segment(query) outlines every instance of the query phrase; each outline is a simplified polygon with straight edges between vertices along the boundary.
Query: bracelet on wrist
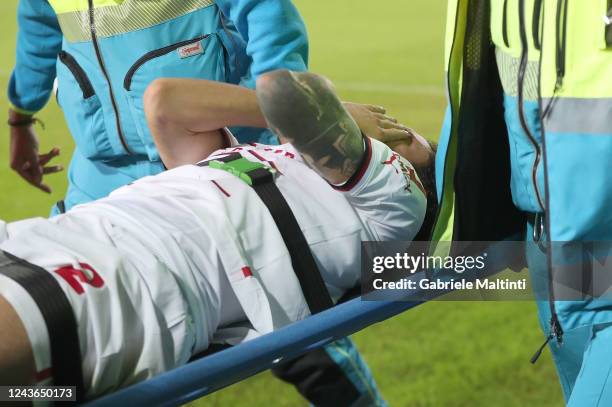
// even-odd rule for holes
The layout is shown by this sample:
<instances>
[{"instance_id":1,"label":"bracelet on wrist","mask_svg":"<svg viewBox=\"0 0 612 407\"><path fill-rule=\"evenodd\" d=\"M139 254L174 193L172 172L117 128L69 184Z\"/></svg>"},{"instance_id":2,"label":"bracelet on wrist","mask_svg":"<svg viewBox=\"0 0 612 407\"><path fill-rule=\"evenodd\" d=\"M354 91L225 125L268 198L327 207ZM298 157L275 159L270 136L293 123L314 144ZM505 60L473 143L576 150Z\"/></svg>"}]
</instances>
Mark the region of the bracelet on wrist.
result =
<instances>
[{"instance_id":1,"label":"bracelet on wrist","mask_svg":"<svg viewBox=\"0 0 612 407\"><path fill-rule=\"evenodd\" d=\"M17 120L13 120L9 119L6 123L11 127L26 127L32 125L36 123L39 123L44 130L45 126L43 122L39 119L34 117L29 118Z\"/></svg>"}]
</instances>

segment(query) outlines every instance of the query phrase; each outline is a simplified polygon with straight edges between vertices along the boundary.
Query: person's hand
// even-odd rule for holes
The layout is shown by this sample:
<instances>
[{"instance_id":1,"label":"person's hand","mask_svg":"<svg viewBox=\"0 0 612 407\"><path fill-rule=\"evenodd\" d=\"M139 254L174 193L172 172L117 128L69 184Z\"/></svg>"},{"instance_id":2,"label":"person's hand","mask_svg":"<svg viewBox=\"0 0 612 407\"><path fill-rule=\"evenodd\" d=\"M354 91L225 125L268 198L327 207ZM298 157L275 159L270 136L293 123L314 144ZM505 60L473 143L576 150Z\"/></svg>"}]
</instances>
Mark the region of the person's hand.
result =
<instances>
[{"instance_id":1,"label":"person's hand","mask_svg":"<svg viewBox=\"0 0 612 407\"><path fill-rule=\"evenodd\" d=\"M386 114L386 109L380 106L369 105L347 102L343 102L344 106L351 115L359 127L365 135L378 140L386 144L409 138L412 134L410 129L400 123L394 118Z\"/></svg>"},{"instance_id":2,"label":"person's hand","mask_svg":"<svg viewBox=\"0 0 612 407\"><path fill-rule=\"evenodd\" d=\"M63 170L62 165L49 165L52 159L59 156L60 152L59 148L55 147L45 154L39 154L38 147L38 140L33 130L32 125L10 126L10 167L29 183L39 189L47 193L51 193L51 188L43 182L43 176L49 174L56 173ZM18 117L12 112L10 122L18 122L25 119Z\"/></svg>"}]
</instances>

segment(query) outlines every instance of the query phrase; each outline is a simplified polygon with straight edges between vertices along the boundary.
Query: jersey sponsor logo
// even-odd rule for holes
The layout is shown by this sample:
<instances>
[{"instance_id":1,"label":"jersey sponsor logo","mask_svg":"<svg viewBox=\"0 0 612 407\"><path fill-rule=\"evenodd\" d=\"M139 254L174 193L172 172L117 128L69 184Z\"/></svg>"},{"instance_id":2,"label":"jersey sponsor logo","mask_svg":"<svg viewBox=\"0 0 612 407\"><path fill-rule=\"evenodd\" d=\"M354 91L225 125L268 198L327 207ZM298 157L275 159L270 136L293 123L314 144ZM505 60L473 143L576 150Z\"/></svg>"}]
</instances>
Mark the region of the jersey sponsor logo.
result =
<instances>
[{"instance_id":1,"label":"jersey sponsor logo","mask_svg":"<svg viewBox=\"0 0 612 407\"><path fill-rule=\"evenodd\" d=\"M397 160L398 156L398 154L396 153L392 153L391 157L387 160L382 162L382 164L387 165L391 165ZM397 167L396 169L394 166L396 173L398 173Z\"/></svg>"},{"instance_id":2,"label":"jersey sponsor logo","mask_svg":"<svg viewBox=\"0 0 612 407\"><path fill-rule=\"evenodd\" d=\"M408 166L404 160L400 159L400 155L394 151L388 160L382 162L383 165L388 165L392 166L397 174L402 173L404 177L406 182L406 186L404 189L409 192L412 192L411 187L412 184L416 185L425 195L425 190L423 186L417 177L414 168Z\"/></svg>"},{"instance_id":3,"label":"jersey sponsor logo","mask_svg":"<svg viewBox=\"0 0 612 407\"><path fill-rule=\"evenodd\" d=\"M177 49L177 51L179 55L182 59L201 54L205 53L204 52L201 42L197 42L197 43L186 45Z\"/></svg>"},{"instance_id":4,"label":"jersey sponsor logo","mask_svg":"<svg viewBox=\"0 0 612 407\"><path fill-rule=\"evenodd\" d=\"M82 295L85 291L83 284L86 284L96 288L100 288L104 286L104 281L100 275L89 264L83 263L78 263L79 268L75 268L71 265L66 265L54 271L65 280L77 294Z\"/></svg>"}]
</instances>

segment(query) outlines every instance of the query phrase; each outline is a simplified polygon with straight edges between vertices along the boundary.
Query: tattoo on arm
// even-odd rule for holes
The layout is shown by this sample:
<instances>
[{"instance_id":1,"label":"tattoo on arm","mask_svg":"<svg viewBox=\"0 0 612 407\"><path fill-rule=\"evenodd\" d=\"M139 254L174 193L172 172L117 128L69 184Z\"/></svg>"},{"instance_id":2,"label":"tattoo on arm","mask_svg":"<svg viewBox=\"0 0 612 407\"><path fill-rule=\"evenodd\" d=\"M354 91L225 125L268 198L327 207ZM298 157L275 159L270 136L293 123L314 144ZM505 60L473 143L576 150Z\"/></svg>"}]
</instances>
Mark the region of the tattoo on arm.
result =
<instances>
[{"instance_id":1,"label":"tattoo on arm","mask_svg":"<svg viewBox=\"0 0 612 407\"><path fill-rule=\"evenodd\" d=\"M297 73L286 71L275 71L262 76L257 85L257 94L260 107L270 127L294 145L310 166L331 183L338 184L345 182L356 172L364 154L364 146L361 132L334 92L331 83L324 78L310 73Z\"/></svg>"}]
</instances>

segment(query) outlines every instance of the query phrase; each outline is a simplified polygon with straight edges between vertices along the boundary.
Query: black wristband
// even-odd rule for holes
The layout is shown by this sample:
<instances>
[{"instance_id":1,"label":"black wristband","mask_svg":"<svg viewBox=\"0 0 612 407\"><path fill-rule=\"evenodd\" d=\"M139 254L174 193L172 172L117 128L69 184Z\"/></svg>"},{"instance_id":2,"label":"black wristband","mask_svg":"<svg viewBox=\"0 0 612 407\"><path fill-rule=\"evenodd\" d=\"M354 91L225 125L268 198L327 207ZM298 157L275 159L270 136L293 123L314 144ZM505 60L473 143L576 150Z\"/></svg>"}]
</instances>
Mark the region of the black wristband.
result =
<instances>
[{"instance_id":1,"label":"black wristband","mask_svg":"<svg viewBox=\"0 0 612 407\"><path fill-rule=\"evenodd\" d=\"M35 119L33 118L28 118L30 119L18 120L10 120L10 118L7 122L8 125L12 127L23 127L31 125L35 123Z\"/></svg>"},{"instance_id":2,"label":"black wristband","mask_svg":"<svg viewBox=\"0 0 612 407\"><path fill-rule=\"evenodd\" d=\"M31 117L31 118L19 120L8 120L7 123L10 127L26 127L34 124L38 122L44 130L44 126L43 122L38 119L34 117Z\"/></svg>"}]
</instances>

